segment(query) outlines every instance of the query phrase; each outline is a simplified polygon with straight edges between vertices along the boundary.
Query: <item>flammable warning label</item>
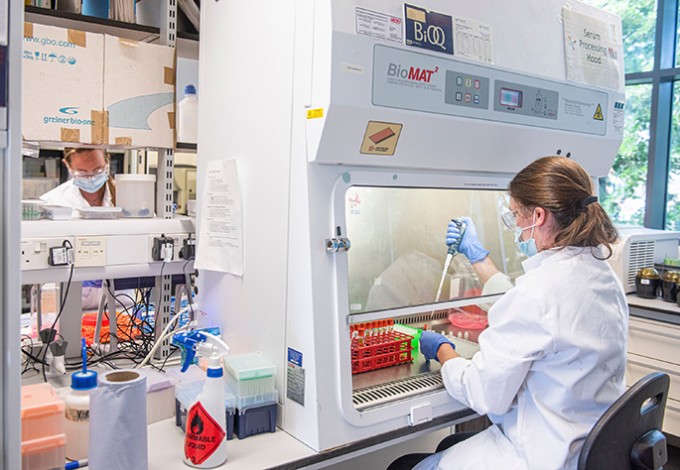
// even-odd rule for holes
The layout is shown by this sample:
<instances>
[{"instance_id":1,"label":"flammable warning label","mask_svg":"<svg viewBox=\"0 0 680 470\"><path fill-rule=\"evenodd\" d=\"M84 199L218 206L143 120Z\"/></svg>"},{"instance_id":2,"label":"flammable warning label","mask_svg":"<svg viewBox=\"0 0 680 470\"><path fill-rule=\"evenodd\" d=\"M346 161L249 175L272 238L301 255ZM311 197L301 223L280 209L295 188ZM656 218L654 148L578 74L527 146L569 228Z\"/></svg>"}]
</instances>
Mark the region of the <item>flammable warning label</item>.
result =
<instances>
[{"instance_id":1,"label":"flammable warning label","mask_svg":"<svg viewBox=\"0 0 680 470\"><path fill-rule=\"evenodd\" d=\"M222 428L205 409L199 401L190 408L187 418L185 446L185 456L195 465L200 465L211 456L225 439L226 433Z\"/></svg>"}]
</instances>

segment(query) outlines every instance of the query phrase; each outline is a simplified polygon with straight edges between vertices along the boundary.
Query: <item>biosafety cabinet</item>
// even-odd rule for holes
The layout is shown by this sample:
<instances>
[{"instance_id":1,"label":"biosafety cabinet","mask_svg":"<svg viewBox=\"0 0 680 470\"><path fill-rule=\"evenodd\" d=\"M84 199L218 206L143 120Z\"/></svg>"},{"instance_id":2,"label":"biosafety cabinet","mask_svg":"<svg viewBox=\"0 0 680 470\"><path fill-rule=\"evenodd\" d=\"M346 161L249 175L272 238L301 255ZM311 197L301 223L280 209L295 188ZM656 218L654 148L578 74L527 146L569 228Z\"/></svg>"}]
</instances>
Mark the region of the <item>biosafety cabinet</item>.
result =
<instances>
[{"instance_id":1,"label":"biosafety cabinet","mask_svg":"<svg viewBox=\"0 0 680 470\"><path fill-rule=\"evenodd\" d=\"M437 363L426 363L417 351L411 351L413 361L353 375L351 337L385 334L386 320L418 329L426 324L453 335L464 355L472 355L489 307L499 295L482 286L464 255L455 257L436 300L446 252L444 238L449 218L471 216L495 263L512 279L521 274L521 257L499 219L506 188L513 174L538 157L557 154L578 161L594 177L607 174L622 138L625 103L620 18L574 1L536 0L422 1L412 3L378 0L301 0L274 2L206 2L202 7L200 83L198 192L199 258L219 246L233 254L228 270L202 270L199 277L203 311L220 326L233 351L259 350L277 363L280 427L314 449L322 450L464 410L443 388ZM206 181L210 173L222 167L238 197L230 202L232 226L220 242L208 213L211 202Z\"/></svg>"}]
</instances>

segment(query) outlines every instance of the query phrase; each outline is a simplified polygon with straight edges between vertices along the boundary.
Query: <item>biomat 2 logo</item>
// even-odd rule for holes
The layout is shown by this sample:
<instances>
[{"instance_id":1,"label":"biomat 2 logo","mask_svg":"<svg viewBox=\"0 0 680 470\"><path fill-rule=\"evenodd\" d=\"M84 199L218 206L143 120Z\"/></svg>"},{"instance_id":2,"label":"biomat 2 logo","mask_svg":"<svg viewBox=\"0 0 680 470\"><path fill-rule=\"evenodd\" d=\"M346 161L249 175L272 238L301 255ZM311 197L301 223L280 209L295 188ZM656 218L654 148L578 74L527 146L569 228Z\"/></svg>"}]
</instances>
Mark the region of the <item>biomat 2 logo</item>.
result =
<instances>
[{"instance_id":1,"label":"biomat 2 logo","mask_svg":"<svg viewBox=\"0 0 680 470\"><path fill-rule=\"evenodd\" d=\"M393 79L397 78L414 83L430 83L433 75L438 73L439 67L437 66L433 69L421 68L413 66L403 66L399 64L390 63L387 70L387 76Z\"/></svg>"},{"instance_id":2,"label":"biomat 2 logo","mask_svg":"<svg viewBox=\"0 0 680 470\"><path fill-rule=\"evenodd\" d=\"M78 116L79 112L79 107L63 107L58 110L58 113L51 116L47 115L43 116L43 123L48 124L52 123L59 124L82 125L90 126L95 122L91 119L82 119Z\"/></svg>"}]
</instances>

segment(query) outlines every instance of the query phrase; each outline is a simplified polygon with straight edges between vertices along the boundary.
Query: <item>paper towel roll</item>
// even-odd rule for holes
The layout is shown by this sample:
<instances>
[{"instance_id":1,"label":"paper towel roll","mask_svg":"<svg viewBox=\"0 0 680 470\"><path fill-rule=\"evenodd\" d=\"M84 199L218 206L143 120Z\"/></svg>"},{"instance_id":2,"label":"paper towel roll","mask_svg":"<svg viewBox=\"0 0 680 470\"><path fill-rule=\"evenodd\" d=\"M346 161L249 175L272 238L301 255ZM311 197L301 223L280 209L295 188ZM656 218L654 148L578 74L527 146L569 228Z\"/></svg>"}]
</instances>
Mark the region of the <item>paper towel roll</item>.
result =
<instances>
[{"instance_id":1,"label":"paper towel roll","mask_svg":"<svg viewBox=\"0 0 680 470\"><path fill-rule=\"evenodd\" d=\"M117 370L98 375L98 387L91 392L90 401L90 436L89 467L95 470L148 470L147 438L146 377L135 370Z\"/></svg>"}]
</instances>

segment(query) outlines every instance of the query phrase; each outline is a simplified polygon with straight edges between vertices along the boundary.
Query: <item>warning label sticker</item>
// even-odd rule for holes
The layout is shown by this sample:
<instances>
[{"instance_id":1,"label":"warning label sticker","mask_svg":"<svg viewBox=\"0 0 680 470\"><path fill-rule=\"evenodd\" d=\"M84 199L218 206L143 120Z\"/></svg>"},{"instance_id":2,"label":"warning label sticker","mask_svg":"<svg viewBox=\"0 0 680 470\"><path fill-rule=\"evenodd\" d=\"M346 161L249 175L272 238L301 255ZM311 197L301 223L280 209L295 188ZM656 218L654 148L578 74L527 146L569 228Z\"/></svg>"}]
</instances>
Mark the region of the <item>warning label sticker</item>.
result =
<instances>
[{"instance_id":1,"label":"warning label sticker","mask_svg":"<svg viewBox=\"0 0 680 470\"><path fill-rule=\"evenodd\" d=\"M187 418L185 446L185 456L195 465L200 465L214 453L226 437L226 433L205 409L199 401L190 408Z\"/></svg>"},{"instance_id":2,"label":"warning label sticker","mask_svg":"<svg viewBox=\"0 0 680 470\"><path fill-rule=\"evenodd\" d=\"M360 153L365 154L389 156L394 155L399 136L402 128L402 124L389 123L373 121L369 121L364 136L361 148Z\"/></svg>"},{"instance_id":3,"label":"warning label sticker","mask_svg":"<svg viewBox=\"0 0 680 470\"><path fill-rule=\"evenodd\" d=\"M602 121L604 118L602 110L601 104L598 103L596 110L593 116L593 119Z\"/></svg>"}]
</instances>

